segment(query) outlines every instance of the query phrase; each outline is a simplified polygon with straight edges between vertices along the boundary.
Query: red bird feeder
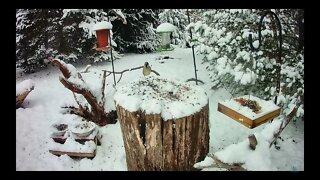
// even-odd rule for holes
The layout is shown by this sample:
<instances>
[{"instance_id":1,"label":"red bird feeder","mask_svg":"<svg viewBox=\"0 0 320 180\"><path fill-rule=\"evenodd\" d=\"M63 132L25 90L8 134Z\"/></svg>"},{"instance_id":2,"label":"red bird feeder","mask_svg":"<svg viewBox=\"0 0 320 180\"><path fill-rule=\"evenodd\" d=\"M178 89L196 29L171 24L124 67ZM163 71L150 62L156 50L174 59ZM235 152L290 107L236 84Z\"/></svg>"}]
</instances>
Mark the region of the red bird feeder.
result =
<instances>
[{"instance_id":1,"label":"red bird feeder","mask_svg":"<svg viewBox=\"0 0 320 180\"><path fill-rule=\"evenodd\" d=\"M99 51L100 50L110 50L111 48L109 44L109 37L110 29L112 29L112 24L109 22L108 22L105 21L97 23L94 27L94 29L96 32L98 44L98 47L94 48Z\"/></svg>"}]
</instances>

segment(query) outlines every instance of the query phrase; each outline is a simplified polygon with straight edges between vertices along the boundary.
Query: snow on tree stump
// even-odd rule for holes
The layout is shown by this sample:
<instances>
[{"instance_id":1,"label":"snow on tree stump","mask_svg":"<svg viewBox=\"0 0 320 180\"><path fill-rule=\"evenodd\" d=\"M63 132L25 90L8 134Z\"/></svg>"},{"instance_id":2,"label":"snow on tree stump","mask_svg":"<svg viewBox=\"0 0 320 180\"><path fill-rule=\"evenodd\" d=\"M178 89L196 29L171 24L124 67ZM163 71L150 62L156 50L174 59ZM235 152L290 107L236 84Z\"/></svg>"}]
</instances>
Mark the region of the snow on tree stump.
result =
<instances>
[{"instance_id":1,"label":"snow on tree stump","mask_svg":"<svg viewBox=\"0 0 320 180\"><path fill-rule=\"evenodd\" d=\"M31 79L26 79L28 80L25 80L21 82L16 85L16 108L17 108L21 107L23 102L24 102L25 99L28 95L34 88L35 84Z\"/></svg>"},{"instance_id":2,"label":"snow on tree stump","mask_svg":"<svg viewBox=\"0 0 320 180\"><path fill-rule=\"evenodd\" d=\"M208 113L209 111L208 98L203 89L190 83L182 83L166 79L162 79L152 76L143 77L136 81L118 87L114 97L125 146L127 166L129 171L177 171L197 170L192 166L197 162L204 160L209 150L209 130Z\"/></svg>"}]
</instances>

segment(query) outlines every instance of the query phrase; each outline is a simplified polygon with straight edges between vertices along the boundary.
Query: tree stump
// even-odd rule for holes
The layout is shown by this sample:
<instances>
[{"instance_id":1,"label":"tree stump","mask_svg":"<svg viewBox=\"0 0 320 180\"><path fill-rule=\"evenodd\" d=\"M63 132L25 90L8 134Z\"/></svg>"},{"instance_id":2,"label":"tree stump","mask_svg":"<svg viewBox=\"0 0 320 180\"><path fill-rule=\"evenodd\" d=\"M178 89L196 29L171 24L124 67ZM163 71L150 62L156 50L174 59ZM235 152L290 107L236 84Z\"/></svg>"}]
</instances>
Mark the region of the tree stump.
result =
<instances>
[{"instance_id":1,"label":"tree stump","mask_svg":"<svg viewBox=\"0 0 320 180\"><path fill-rule=\"evenodd\" d=\"M115 97L117 111L122 132L126 155L127 166L129 171L184 171L197 170L192 166L198 162L204 160L209 150L209 126L208 117L209 107L207 98L204 91L199 92L199 86L194 90L191 84L185 83L183 84L166 80L149 77L138 82L124 85L127 87L131 86L136 89L144 89L141 93L137 92L136 97L142 98L141 105L134 108L127 106L131 103L135 103L130 98L133 91L128 88L118 88ZM175 109L176 103L185 100L184 97L196 104L198 100L194 97L198 95L205 96L200 98L196 108L195 112L190 111L190 115L180 117L178 111L186 108L186 111L194 109L187 106L188 102L180 104L179 108ZM153 106L150 102L162 104L161 112L157 111L156 108L149 110ZM169 87L175 86L172 93L172 88L168 91L169 96L162 90L166 88L166 83L171 83ZM167 114L171 110L165 107L170 107L175 110L170 113L175 113L172 118ZM151 98L153 93L157 94L154 99L150 99L144 94L149 94ZM127 97L127 102L122 101ZM143 103L149 104L147 107ZM189 113L181 113L185 115Z\"/></svg>"}]
</instances>

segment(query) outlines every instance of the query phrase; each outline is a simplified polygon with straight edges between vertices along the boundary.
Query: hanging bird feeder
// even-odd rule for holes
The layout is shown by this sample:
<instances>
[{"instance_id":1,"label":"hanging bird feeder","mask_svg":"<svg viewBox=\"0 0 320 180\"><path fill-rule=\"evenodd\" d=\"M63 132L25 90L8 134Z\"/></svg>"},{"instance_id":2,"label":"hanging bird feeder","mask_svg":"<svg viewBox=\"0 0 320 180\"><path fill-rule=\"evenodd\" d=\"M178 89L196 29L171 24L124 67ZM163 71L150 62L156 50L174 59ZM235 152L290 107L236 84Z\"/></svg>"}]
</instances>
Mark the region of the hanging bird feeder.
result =
<instances>
[{"instance_id":1,"label":"hanging bird feeder","mask_svg":"<svg viewBox=\"0 0 320 180\"><path fill-rule=\"evenodd\" d=\"M97 39L98 43L96 48L95 49L95 50L100 51L110 50L111 48L110 43L109 45L110 30L112 29L112 25L111 23L106 21L103 21L96 24L95 25L93 29L96 31Z\"/></svg>"},{"instance_id":2,"label":"hanging bird feeder","mask_svg":"<svg viewBox=\"0 0 320 180\"><path fill-rule=\"evenodd\" d=\"M112 65L113 75L114 85L116 85L114 70L113 58L112 51L112 47L110 31L112 29L112 25L111 23L106 21L101 21L103 22L97 22L99 23L95 24L94 28L93 28L96 32L98 43L98 47L95 48L95 50L100 51L110 51Z\"/></svg>"},{"instance_id":3,"label":"hanging bird feeder","mask_svg":"<svg viewBox=\"0 0 320 180\"><path fill-rule=\"evenodd\" d=\"M163 23L159 25L156 30L157 33L160 34L161 38L161 45L158 49L158 51L170 51L174 49L175 48L172 48L170 44L171 44L171 40L170 35L176 28L175 26L169 23Z\"/></svg>"},{"instance_id":4,"label":"hanging bird feeder","mask_svg":"<svg viewBox=\"0 0 320 180\"><path fill-rule=\"evenodd\" d=\"M234 120L244 125L249 128L253 128L258 126L270 120L271 120L280 115L281 108L277 106L277 96L280 90L280 79L282 44L282 31L281 24L279 19L275 13L271 11L266 11L261 17L259 24L258 38L259 40L259 45L256 49L253 45L252 34L249 35L249 40L250 46L252 51L257 51L262 44L261 39L261 28L264 17L269 14L275 16L276 23L279 29L279 35L275 36L279 42L277 45L278 51L276 58L277 65L276 66L276 84L277 82L276 94L274 102L270 101L266 101L257 97L251 95L241 96L243 97L234 98L228 101L220 102L218 104L218 111L228 116Z\"/></svg>"}]
</instances>

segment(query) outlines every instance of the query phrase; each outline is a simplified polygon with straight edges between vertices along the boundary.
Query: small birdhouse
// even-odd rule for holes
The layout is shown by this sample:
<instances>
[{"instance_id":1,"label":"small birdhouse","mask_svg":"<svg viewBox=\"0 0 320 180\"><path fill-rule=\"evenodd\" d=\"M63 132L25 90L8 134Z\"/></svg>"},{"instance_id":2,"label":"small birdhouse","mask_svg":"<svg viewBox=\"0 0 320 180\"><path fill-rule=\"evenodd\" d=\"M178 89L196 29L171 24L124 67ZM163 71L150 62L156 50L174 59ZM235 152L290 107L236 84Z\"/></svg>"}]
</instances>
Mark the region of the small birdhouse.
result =
<instances>
[{"instance_id":1,"label":"small birdhouse","mask_svg":"<svg viewBox=\"0 0 320 180\"><path fill-rule=\"evenodd\" d=\"M111 48L109 44L110 31L112 28L112 24L109 22L104 21L96 23L93 29L96 31L97 41L98 43L96 48L95 49L99 51L100 50L109 50Z\"/></svg>"},{"instance_id":2,"label":"small birdhouse","mask_svg":"<svg viewBox=\"0 0 320 180\"><path fill-rule=\"evenodd\" d=\"M175 26L169 23L162 23L157 27L156 32L160 34L161 38L161 47L159 49L160 51L164 51L173 50L170 45L171 41L170 35L176 28Z\"/></svg>"}]
</instances>

